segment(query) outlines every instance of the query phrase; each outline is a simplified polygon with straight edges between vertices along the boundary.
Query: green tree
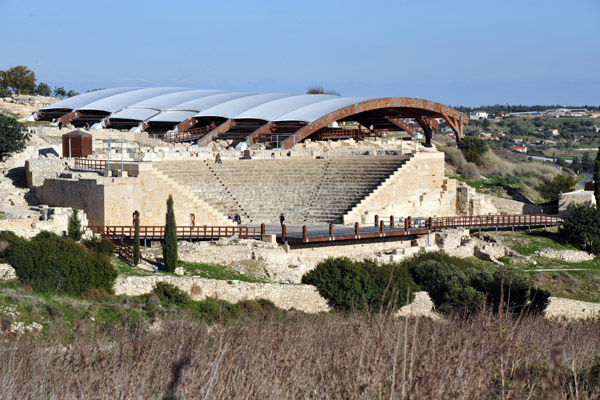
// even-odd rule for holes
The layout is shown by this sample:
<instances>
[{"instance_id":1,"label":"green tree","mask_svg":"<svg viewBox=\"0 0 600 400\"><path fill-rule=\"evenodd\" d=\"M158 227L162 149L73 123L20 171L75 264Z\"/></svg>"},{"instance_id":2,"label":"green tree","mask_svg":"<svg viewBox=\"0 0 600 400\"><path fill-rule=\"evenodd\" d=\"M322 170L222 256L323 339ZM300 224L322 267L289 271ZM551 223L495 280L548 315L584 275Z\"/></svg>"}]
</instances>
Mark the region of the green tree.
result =
<instances>
[{"instance_id":1,"label":"green tree","mask_svg":"<svg viewBox=\"0 0 600 400\"><path fill-rule=\"evenodd\" d=\"M557 202L560 193L572 192L578 180L575 177L567 176L563 174L557 174L551 181L547 181L535 187L535 188L546 201L551 202Z\"/></svg>"},{"instance_id":2,"label":"green tree","mask_svg":"<svg viewBox=\"0 0 600 400\"><path fill-rule=\"evenodd\" d=\"M140 227L139 214L136 214L136 216L134 222L134 231L133 254L133 259L134 265L138 265L140 261L141 256L140 251Z\"/></svg>"},{"instance_id":3,"label":"green tree","mask_svg":"<svg viewBox=\"0 0 600 400\"><path fill-rule=\"evenodd\" d=\"M172 195L169 195L167 202L167 208L165 228L165 235L163 243L163 258L166 271L170 272L174 272L177 265L178 255L178 247L174 207Z\"/></svg>"},{"instance_id":4,"label":"green tree","mask_svg":"<svg viewBox=\"0 0 600 400\"><path fill-rule=\"evenodd\" d=\"M52 95L52 91L50 87L47 83L44 82L40 82L37 86L35 90L36 95L44 96L48 97Z\"/></svg>"},{"instance_id":5,"label":"green tree","mask_svg":"<svg viewBox=\"0 0 600 400\"><path fill-rule=\"evenodd\" d=\"M53 92L55 97L63 99L61 98L63 98L67 96L67 93L64 87L55 87Z\"/></svg>"},{"instance_id":6,"label":"green tree","mask_svg":"<svg viewBox=\"0 0 600 400\"><path fill-rule=\"evenodd\" d=\"M567 242L584 250L592 252L597 255L600 255L600 212L597 207L584 205L575 205L564 214L562 224L559 229L559 231Z\"/></svg>"},{"instance_id":7,"label":"green tree","mask_svg":"<svg viewBox=\"0 0 600 400\"><path fill-rule=\"evenodd\" d=\"M76 241L80 241L82 237L81 222L78 215L79 211L78 207L72 207L72 213L68 220L68 224L67 237L68 237Z\"/></svg>"},{"instance_id":8,"label":"green tree","mask_svg":"<svg viewBox=\"0 0 600 400\"><path fill-rule=\"evenodd\" d=\"M35 73L31 71L25 66L20 66L12 67L8 70L3 72L1 76L1 80L3 81L5 86L12 89L15 93L19 94L24 91L33 91L36 87L35 83L36 79L35 77Z\"/></svg>"},{"instance_id":9,"label":"green tree","mask_svg":"<svg viewBox=\"0 0 600 400\"><path fill-rule=\"evenodd\" d=\"M596 206L600 208L600 146L599 146L596 158L594 173L594 177L595 185L594 193L596 202Z\"/></svg>"},{"instance_id":10,"label":"green tree","mask_svg":"<svg viewBox=\"0 0 600 400\"><path fill-rule=\"evenodd\" d=\"M481 156L486 153L489 149L487 143L483 140L479 138L473 137L466 137L458 143L458 148L462 151L465 158L468 162L472 162L479 165L481 164Z\"/></svg>"},{"instance_id":11,"label":"green tree","mask_svg":"<svg viewBox=\"0 0 600 400\"><path fill-rule=\"evenodd\" d=\"M14 152L20 152L25 149L27 142L30 138L30 136L24 129L24 125L14 118L0 113L0 159Z\"/></svg>"},{"instance_id":12,"label":"green tree","mask_svg":"<svg viewBox=\"0 0 600 400\"><path fill-rule=\"evenodd\" d=\"M73 97L78 95L81 94L73 90L69 90L67 94L66 92L66 97Z\"/></svg>"}]
</instances>

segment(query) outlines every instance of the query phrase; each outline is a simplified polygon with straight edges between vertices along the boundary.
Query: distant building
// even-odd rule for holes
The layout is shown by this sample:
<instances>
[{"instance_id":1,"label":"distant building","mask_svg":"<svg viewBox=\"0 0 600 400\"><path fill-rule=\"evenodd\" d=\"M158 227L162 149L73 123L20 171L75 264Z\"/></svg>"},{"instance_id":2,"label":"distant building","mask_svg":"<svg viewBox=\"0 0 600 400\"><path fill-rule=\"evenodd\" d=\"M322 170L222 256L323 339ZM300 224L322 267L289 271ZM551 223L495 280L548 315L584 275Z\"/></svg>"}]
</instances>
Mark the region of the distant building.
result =
<instances>
[{"instance_id":1,"label":"distant building","mask_svg":"<svg viewBox=\"0 0 600 400\"><path fill-rule=\"evenodd\" d=\"M516 151L522 153L527 153L527 147L525 146L510 146L510 149L514 151Z\"/></svg>"},{"instance_id":2,"label":"distant building","mask_svg":"<svg viewBox=\"0 0 600 400\"><path fill-rule=\"evenodd\" d=\"M474 111L470 113L470 118L474 120L478 120L487 119L488 117L488 113L484 111Z\"/></svg>"},{"instance_id":3,"label":"distant building","mask_svg":"<svg viewBox=\"0 0 600 400\"><path fill-rule=\"evenodd\" d=\"M544 132L545 136L550 137L559 136L560 134L558 129L550 129Z\"/></svg>"}]
</instances>

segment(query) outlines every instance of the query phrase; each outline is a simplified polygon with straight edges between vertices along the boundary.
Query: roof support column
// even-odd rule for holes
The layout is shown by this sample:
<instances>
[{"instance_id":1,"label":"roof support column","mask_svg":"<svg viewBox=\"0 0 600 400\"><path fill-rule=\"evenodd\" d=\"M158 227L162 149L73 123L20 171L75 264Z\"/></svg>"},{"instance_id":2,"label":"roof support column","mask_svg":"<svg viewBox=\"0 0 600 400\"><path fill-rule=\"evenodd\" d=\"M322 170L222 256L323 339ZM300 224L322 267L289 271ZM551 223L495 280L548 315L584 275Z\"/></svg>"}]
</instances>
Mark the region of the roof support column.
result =
<instances>
[{"instance_id":1,"label":"roof support column","mask_svg":"<svg viewBox=\"0 0 600 400\"><path fill-rule=\"evenodd\" d=\"M425 140L426 138L425 145L427 148L432 146L431 142L432 136L432 128L437 128L438 125L436 120L432 119L422 116L415 117L415 121L420 125L423 130L425 134Z\"/></svg>"}]
</instances>

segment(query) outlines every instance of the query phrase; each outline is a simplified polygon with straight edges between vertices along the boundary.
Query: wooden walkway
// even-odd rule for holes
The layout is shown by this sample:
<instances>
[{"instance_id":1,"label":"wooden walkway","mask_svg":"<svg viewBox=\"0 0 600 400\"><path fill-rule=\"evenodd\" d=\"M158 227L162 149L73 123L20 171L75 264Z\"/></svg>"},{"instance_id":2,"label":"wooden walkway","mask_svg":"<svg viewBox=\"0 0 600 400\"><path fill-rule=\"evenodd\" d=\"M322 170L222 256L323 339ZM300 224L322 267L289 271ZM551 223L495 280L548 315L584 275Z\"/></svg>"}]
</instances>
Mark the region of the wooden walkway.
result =
<instances>
[{"instance_id":1,"label":"wooden walkway","mask_svg":"<svg viewBox=\"0 0 600 400\"><path fill-rule=\"evenodd\" d=\"M503 230L507 229L545 227L559 225L562 221L561 215L539 214L525 214L521 215L493 215L458 217L414 218L398 219L393 217L383 218L375 216L373 224L361 225L357 223L353 226L337 225L288 225L232 226L177 226L177 235L179 240L213 240L237 235L240 239L250 239L261 240L263 234L276 234L278 243L298 245L316 243L330 243L344 241L355 241L424 235L436 231L451 229L490 229ZM115 252L127 261L132 262L132 246L134 226L88 226L84 228L112 241L115 247ZM164 236L164 226L140 226L140 240L162 240Z\"/></svg>"}]
</instances>

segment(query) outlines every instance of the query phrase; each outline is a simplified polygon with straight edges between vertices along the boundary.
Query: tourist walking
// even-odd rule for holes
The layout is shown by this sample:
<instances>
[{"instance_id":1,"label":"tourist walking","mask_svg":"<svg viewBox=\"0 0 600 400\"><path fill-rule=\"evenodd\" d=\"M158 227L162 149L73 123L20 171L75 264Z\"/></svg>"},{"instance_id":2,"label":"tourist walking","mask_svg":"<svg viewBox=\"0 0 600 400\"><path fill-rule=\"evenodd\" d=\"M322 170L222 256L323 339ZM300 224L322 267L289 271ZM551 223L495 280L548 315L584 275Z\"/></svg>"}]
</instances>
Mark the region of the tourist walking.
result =
<instances>
[{"instance_id":1,"label":"tourist walking","mask_svg":"<svg viewBox=\"0 0 600 400\"><path fill-rule=\"evenodd\" d=\"M283 211L280 215L279 220L280 218L280 223L283 227L285 221L285 217L283 213Z\"/></svg>"},{"instance_id":2,"label":"tourist walking","mask_svg":"<svg viewBox=\"0 0 600 400\"><path fill-rule=\"evenodd\" d=\"M222 164L221 157L220 153L217 153L215 157L215 163Z\"/></svg>"},{"instance_id":3,"label":"tourist walking","mask_svg":"<svg viewBox=\"0 0 600 400\"><path fill-rule=\"evenodd\" d=\"M235 222L237 222L238 225L241 225L241 216L238 214L236 214L234 218Z\"/></svg>"}]
</instances>

